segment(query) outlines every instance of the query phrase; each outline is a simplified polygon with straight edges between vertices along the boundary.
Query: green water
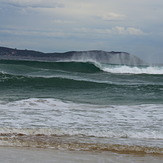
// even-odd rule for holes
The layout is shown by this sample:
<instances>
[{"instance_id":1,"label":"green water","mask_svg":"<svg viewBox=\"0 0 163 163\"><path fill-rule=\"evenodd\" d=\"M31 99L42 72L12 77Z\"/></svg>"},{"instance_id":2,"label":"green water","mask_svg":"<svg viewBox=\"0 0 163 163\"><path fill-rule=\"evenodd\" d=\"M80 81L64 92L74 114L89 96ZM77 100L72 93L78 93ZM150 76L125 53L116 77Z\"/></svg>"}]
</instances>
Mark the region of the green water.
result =
<instances>
[{"instance_id":1,"label":"green water","mask_svg":"<svg viewBox=\"0 0 163 163\"><path fill-rule=\"evenodd\" d=\"M111 73L103 70L102 65L97 65L92 63L62 62L48 62L26 61L0 61L0 100L15 100L31 98L54 98L67 100L75 102L89 103L94 104L131 104L135 103L139 104L144 103L163 103L163 74L152 74L151 75L149 71L148 74L140 73L136 74L130 73L122 73L124 68L125 67L121 66L121 72ZM108 65L112 70L116 67L113 65ZM141 70L141 67L137 67L137 69ZM153 71L157 68L153 67ZM163 71L161 68L159 72Z\"/></svg>"}]
</instances>

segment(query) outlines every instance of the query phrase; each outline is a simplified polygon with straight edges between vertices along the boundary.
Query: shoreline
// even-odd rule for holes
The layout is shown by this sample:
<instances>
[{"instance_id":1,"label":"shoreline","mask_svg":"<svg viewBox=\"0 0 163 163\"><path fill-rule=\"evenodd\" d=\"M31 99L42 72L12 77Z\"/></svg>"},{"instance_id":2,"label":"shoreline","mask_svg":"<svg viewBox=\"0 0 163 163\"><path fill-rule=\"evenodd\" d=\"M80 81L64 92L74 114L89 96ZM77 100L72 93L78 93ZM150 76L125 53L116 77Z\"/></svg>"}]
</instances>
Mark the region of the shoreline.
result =
<instances>
[{"instance_id":1,"label":"shoreline","mask_svg":"<svg viewBox=\"0 0 163 163\"><path fill-rule=\"evenodd\" d=\"M63 150L47 149L40 148L22 147L7 147L1 146L0 149L0 162L7 163L15 162L16 163L30 163L28 162L37 163L55 163L77 163L75 162L82 163L132 163L154 163L152 162L158 163L162 163L163 157L161 156L155 156L147 154L145 155L124 154L120 154L111 152L96 152L76 151L67 151Z\"/></svg>"}]
</instances>

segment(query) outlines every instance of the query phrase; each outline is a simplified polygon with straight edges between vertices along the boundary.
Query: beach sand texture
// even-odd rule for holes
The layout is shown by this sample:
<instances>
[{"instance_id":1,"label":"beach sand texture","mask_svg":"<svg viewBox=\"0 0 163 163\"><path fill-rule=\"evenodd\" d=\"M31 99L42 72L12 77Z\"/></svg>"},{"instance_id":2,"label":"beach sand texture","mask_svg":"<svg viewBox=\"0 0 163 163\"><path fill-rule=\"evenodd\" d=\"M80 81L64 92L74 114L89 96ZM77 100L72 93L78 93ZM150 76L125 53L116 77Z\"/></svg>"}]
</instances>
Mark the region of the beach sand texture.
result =
<instances>
[{"instance_id":1,"label":"beach sand texture","mask_svg":"<svg viewBox=\"0 0 163 163\"><path fill-rule=\"evenodd\" d=\"M50 149L29 148L22 148L4 147L0 147L0 163L162 163L163 161L163 157L148 155L138 155L124 154L120 154L109 152L103 152L99 153L95 152L72 151L62 151Z\"/></svg>"}]
</instances>

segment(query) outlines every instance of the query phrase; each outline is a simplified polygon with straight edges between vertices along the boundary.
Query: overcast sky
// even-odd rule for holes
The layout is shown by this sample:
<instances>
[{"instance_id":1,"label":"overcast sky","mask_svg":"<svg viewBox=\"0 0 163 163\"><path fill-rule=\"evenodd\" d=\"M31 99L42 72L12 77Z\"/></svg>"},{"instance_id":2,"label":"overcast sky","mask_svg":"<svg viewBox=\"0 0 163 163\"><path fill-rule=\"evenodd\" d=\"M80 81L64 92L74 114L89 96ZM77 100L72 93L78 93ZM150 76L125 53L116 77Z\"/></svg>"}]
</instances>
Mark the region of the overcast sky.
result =
<instances>
[{"instance_id":1,"label":"overcast sky","mask_svg":"<svg viewBox=\"0 0 163 163\"><path fill-rule=\"evenodd\" d=\"M15 48L37 50L45 52L63 52L73 50L94 50L117 51L125 51L140 57L145 60L150 62L153 61L163 63L163 0L0 0L0 46L3 46Z\"/></svg>"}]
</instances>

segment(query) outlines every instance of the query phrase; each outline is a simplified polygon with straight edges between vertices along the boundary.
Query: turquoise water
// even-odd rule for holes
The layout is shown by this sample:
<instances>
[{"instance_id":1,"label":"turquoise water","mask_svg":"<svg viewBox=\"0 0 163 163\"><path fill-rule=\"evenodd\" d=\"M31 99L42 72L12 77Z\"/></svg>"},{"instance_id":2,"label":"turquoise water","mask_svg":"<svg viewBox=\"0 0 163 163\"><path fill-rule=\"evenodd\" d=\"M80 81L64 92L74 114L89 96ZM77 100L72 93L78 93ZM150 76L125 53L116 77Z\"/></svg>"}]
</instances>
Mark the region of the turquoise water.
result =
<instances>
[{"instance_id":1,"label":"turquoise water","mask_svg":"<svg viewBox=\"0 0 163 163\"><path fill-rule=\"evenodd\" d=\"M163 67L159 66L137 66L116 65L87 62L50 62L28 61L0 60L0 122L1 142L2 146L4 142L9 144L13 144L13 139L20 143L14 145L22 144L19 142L28 142L31 138L37 144L37 140L42 141L42 146L57 147L54 143L55 138L59 137L60 141L58 143L61 147L63 142L72 144L77 142L78 146L72 147L78 150L77 148L84 149L89 148L93 150L89 145L95 146L99 149L113 150L113 147L120 150L132 150L128 147L138 147L134 149L146 153L163 153L163 124ZM40 140L38 135L42 135L42 139Z\"/></svg>"},{"instance_id":2,"label":"turquoise water","mask_svg":"<svg viewBox=\"0 0 163 163\"><path fill-rule=\"evenodd\" d=\"M21 99L34 98L54 98L76 102L95 104L144 104L163 103L163 67L131 67L127 66L105 65L95 64L91 63L73 62L47 62L25 61L0 61L0 74L1 94L0 99L17 100Z\"/></svg>"}]
</instances>

